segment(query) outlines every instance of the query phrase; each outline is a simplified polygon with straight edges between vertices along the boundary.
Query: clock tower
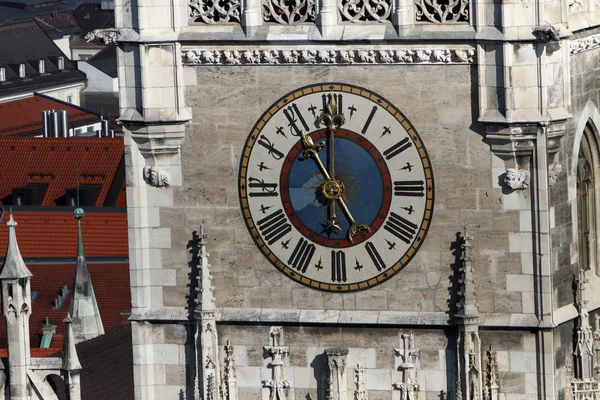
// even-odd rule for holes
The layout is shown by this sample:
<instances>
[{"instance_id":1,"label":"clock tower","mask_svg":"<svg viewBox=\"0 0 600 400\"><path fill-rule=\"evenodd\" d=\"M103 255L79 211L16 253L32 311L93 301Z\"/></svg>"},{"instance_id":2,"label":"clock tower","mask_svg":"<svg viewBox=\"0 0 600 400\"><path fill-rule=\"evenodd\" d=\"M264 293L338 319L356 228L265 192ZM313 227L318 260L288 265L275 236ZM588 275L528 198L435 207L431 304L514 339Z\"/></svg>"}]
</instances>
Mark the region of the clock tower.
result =
<instances>
[{"instance_id":1,"label":"clock tower","mask_svg":"<svg viewBox=\"0 0 600 400\"><path fill-rule=\"evenodd\" d=\"M600 197L598 142L600 80L595 80L600 58L600 23L593 2L527 0L515 3L501 2L426 0L174 0L168 3L142 0L116 3L117 29L103 35L118 44L121 117L125 134L130 235L133 349L137 396L141 398L316 400L335 399L510 399L583 396L594 378L567 367L596 356L592 324L582 322L600 307L600 298L586 296L585 304L573 295L574 277L593 294L600 290L597 202Z\"/></svg>"}]
</instances>

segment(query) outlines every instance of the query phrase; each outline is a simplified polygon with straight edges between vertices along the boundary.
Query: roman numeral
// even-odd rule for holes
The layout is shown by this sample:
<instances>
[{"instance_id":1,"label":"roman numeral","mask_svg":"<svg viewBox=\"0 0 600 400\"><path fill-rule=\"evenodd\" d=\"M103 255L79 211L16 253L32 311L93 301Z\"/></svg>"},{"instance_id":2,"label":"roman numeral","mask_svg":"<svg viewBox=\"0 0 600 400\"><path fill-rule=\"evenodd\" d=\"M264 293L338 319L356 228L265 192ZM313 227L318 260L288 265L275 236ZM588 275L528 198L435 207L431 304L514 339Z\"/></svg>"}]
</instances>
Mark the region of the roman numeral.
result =
<instances>
[{"instance_id":1,"label":"roman numeral","mask_svg":"<svg viewBox=\"0 0 600 400\"><path fill-rule=\"evenodd\" d=\"M284 154L277 150L270 141L270 140L263 135L261 135L258 141L258 145L259 144L265 148L266 148L268 152L274 159L279 160L284 157Z\"/></svg>"},{"instance_id":2,"label":"roman numeral","mask_svg":"<svg viewBox=\"0 0 600 400\"><path fill-rule=\"evenodd\" d=\"M365 246L368 253L370 257L378 271L384 270L386 268L386 264L385 263L372 242L367 242Z\"/></svg>"},{"instance_id":3,"label":"roman numeral","mask_svg":"<svg viewBox=\"0 0 600 400\"><path fill-rule=\"evenodd\" d=\"M395 213L391 211L388 221L384 224L384 229L391 233L399 239L408 244L414 236L417 229L417 225L409 221Z\"/></svg>"},{"instance_id":4,"label":"roman numeral","mask_svg":"<svg viewBox=\"0 0 600 400\"><path fill-rule=\"evenodd\" d=\"M288 120L289 124L288 125L290 128L290 132L295 136L301 136L302 131L307 132L309 131L309 127L306 122L295 103L282 110L284 114ZM298 127L297 122L299 121L302 125L302 129Z\"/></svg>"},{"instance_id":5,"label":"roman numeral","mask_svg":"<svg viewBox=\"0 0 600 400\"><path fill-rule=\"evenodd\" d=\"M347 280L346 271L346 266L345 253L342 251L333 251L332 249L331 256L331 280L334 282L344 282Z\"/></svg>"},{"instance_id":6,"label":"roman numeral","mask_svg":"<svg viewBox=\"0 0 600 400\"><path fill-rule=\"evenodd\" d=\"M306 240L301 238L298 242L291 255L288 260L288 264L289 264L294 268L303 273L305 272L314 254L315 250L315 244L310 243Z\"/></svg>"},{"instance_id":7,"label":"roman numeral","mask_svg":"<svg viewBox=\"0 0 600 400\"><path fill-rule=\"evenodd\" d=\"M361 131L361 132L364 136L366 134L371 123L377 110L377 106L374 106L371 111Z\"/></svg>"},{"instance_id":8,"label":"roman numeral","mask_svg":"<svg viewBox=\"0 0 600 400\"><path fill-rule=\"evenodd\" d=\"M389 148L383 152L383 154L387 160L388 160L401 153L412 146L412 142L409 142L409 138L405 138L400 141Z\"/></svg>"},{"instance_id":9,"label":"roman numeral","mask_svg":"<svg viewBox=\"0 0 600 400\"><path fill-rule=\"evenodd\" d=\"M252 192L248 194L251 197L274 197L279 195L276 191L278 185L275 183L265 183L264 180L260 180L256 178L249 177L249 181L248 188L260 188L261 192Z\"/></svg>"},{"instance_id":10,"label":"roman numeral","mask_svg":"<svg viewBox=\"0 0 600 400\"><path fill-rule=\"evenodd\" d=\"M286 219L282 209L279 209L257 222L258 227L268 244L271 245L276 242L291 231L291 226Z\"/></svg>"},{"instance_id":11,"label":"roman numeral","mask_svg":"<svg viewBox=\"0 0 600 400\"><path fill-rule=\"evenodd\" d=\"M394 196L424 197L424 183L421 179L420 181L394 181Z\"/></svg>"}]
</instances>

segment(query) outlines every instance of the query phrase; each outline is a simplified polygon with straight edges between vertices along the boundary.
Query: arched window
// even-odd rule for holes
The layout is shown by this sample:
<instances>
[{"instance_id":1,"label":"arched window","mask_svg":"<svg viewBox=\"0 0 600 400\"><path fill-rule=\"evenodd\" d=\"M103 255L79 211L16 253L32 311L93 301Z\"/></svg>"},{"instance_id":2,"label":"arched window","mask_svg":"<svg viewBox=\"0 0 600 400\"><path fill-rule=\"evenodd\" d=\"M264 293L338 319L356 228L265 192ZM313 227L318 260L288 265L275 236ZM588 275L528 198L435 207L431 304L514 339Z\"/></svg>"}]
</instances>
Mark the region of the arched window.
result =
<instances>
[{"instance_id":1,"label":"arched window","mask_svg":"<svg viewBox=\"0 0 600 400\"><path fill-rule=\"evenodd\" d=\"M600 198L597 194L600 188L600 162L598 150L599 150L594 127L589 123L585 129L582 138L578 155L577 172L577 195L578 219L579 267L585 270L592 268L598 274L598 256L597 239L598 235L597 230L600 225L597 219L598 202Z\"/></svg>"}]
</instances>

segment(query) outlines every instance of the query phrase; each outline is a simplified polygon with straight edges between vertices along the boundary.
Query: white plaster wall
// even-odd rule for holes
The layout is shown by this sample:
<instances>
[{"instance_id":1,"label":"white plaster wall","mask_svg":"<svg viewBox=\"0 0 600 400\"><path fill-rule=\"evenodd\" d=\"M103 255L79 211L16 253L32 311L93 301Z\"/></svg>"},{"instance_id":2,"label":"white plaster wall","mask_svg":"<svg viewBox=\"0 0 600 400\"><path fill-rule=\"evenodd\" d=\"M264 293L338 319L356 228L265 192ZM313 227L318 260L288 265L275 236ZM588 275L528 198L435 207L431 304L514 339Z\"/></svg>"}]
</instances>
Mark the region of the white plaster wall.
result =
<instances>
[{"instance_id":1,"label":"white plaster wall","mask_svg":"<svg viewBox=\"0 0 600 400\"><path fill-rule=\"evenodd\" d=\"M79 61L78 64L78 69L86 74L88 80L87 82L87 86L85 89L86 92L110 92L114 93L118 92L118 79L110 77L101 71L91 65L85 61Z\"/></svg>"}]
</instances>

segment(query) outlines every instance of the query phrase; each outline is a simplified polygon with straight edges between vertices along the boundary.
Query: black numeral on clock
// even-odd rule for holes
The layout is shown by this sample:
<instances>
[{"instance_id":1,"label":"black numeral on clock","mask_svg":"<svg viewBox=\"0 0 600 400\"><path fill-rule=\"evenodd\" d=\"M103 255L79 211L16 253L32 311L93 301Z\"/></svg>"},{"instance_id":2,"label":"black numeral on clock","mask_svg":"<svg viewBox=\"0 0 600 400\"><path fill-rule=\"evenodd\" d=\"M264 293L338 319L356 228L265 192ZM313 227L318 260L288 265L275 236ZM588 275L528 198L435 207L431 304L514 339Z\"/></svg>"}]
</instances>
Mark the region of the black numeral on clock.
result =
<instances>
[{"instance_id":1,"label":"black numeral on clock","mask_svg":"<svg viewBox=\"0 0 600 400\"><path fill-rule=\"evenodd\" d=\"M347 280L346 271L346 264L345 253L342 251L331 251L331 280L334 282L344 282Z\"/></svg>"},{"instance_id":2,"label":"black numeral on clock","mask_svg":"<svg viewBox=\"0 0 600 400\"><path fill-rule=\"evenodd\" d=\"M417 225L409 221L395 213L391 211L390 217L384 226L384 229L391 233L399 239L408 244L414 236L417 229Z\"/></svg>"},{"instance_id":3,"label":"black numeral on clock","mask_svg":"<svg viewBox=\"0 0 600 400\"><path fill-rule=\"evenodd\" d=\"M377 106L374 106L371 111L361 131L361 132L364 136L367 132L377 110Z\"/></svg>"},{"instance_id":4,"label":"black numeral on clock","mask_svg":"<svg viewBox=\"0 0 600 400\"><path fill-rule=\"evenodd\" d=\"M271 245L276 242L291 231L291 225L287 221L282 209L279 209L257 222L258 227L268 244Z\"/></svg>"},{"instance_id":5,"label":"black numeral on clock","mask_svg":"<svg viewBox=\"0 0 600 400\"><path fill-rule=\"evenodd\" d=\"M314 254L315 250L315 244L310 243L306 240L301 238L296 245L291 255L288 260L288 264L289 264L294 268L303 273L306 272L308 266Z\"/></svg>"},{"instance_id":6,"label":"black numeral on clock","mask_svg":"<svg viewBox=\"0 0 600 400\"><path fill-rule=\"evenodd\" d=\"M424 182L421 180L417 181L394 181L394 196L424 197Z\"/></svg>"},{"instance_id":7,"label":"black numeral on clock","mask_svg":"<svg viewBox=\"0 0 600 400\"><path fill-rule=\"evenodd\" d=\"M412 146L412 142L410 142L408 138L405 138L400 141L389 148L383 152L383 154L388 161L390 159L401 153Z\"/></svg>"},{"instance_id":8,"label":"black numeral on clock","mask_svg":"<svg viewBox=\"0 0 600 400\"><path fill-rule=\"evenodd\" d=\"M296 104L295 103L282 110L287 119L289 123L288 125L291 129L293 135L297 136L301 135L302 131L307 132L309 131L309 127L306 122L304 118L300 112ZM303 130L297 125L298 120L302 125Z\"/></svg>"},{"instance_id":9,"label":"black numeral on clock","mask_svg":"<svg viewBox=\"0 0 600 400\"><path fill-rule=\"evenodd\" d=\"M266 149L267 149L268 154L270 154L275 160L279 160L284 157L284 154L277 150L268 138L267 138L263 135L261 135L258 141L258 143Z\"/></svg>"},{"instance_id":10,"label":"black numeral on clock","mask_svg":"<svg viewBox=\"0 0 600 400\"><path fill-rule=\"evenodd\" d=\"M251 197L275 197L279 195L276 191L278 185L275 183L265 183L264 180L260 180L256 178L249 177L249 182L248 187L251 189L260 189L260 192L251 192L247 194Z\"/></svg>"},{"instance_id":11,"label":"black numeral on clock","mask_svg":"<svg viewBox=\"0 0 600 400\"><path fill-rule=\"evenodd\" d=\"M386 265L384 261L380 255L372 242L367 242L365 246L368 253L370 257L378 271L384 270L386 267Z\"/></svg>"}]
</instances>

